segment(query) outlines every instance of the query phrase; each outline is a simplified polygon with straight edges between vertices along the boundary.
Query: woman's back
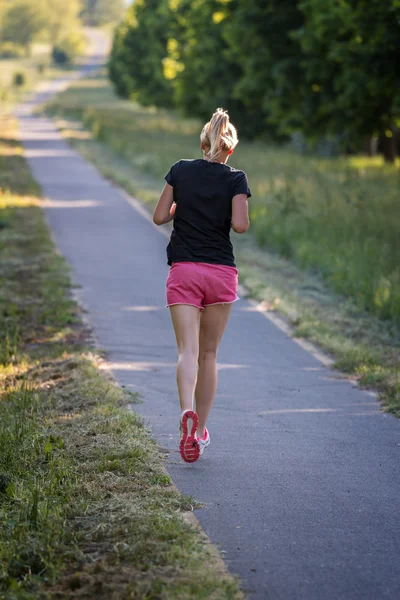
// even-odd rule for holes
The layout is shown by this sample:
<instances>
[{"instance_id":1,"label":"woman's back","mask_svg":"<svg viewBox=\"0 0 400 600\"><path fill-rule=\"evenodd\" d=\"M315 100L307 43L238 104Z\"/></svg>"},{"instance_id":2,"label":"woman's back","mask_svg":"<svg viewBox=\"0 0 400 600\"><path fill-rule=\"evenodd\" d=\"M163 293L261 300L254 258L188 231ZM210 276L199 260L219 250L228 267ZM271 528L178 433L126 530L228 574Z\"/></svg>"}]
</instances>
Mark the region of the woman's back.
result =
<instances>
[{"instance_id":1,"label":"woman's back","mask_svg":"<svg viewBox=\"0 0 400 600\"><path fill-rule=\"evenodd\" d=\"M168 184L173 185L173 196L176 203L176 209L174 217L174 229L167 250L168 264L175 262L199 262L235 266L232 245L229 238L232 216L232 199L235 195L242 194L250 195L246 176L244 172L233 168L223 163L210 161L203 159L181 160L174 164L165 178Z\"/></svg>"}]
</instances>

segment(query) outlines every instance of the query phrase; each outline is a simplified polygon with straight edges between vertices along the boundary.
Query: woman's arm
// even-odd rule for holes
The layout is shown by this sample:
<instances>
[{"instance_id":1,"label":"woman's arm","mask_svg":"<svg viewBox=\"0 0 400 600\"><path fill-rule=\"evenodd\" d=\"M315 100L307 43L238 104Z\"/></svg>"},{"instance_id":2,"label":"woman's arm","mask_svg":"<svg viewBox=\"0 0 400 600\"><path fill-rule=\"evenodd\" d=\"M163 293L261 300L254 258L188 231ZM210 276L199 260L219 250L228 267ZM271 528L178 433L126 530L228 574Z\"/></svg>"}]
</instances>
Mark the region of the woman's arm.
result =
<instances>
[{"instance_id":1,"label":"woman's arm","mask_svg":"<svg viewBox=\"0 0 400 600\"><path fill-rule=\"evenodd\" d=\"M232 226L233 230L237 233L245 233L248 229L250 224L248 210L248 198L247 194L238 194L233 197L232 202Z\"/></svg>"},{"instance_id":2,"label":"woman's arm","mask_svg":"<svg viewBox=\"0 0 400 600\"><path fill-rule=\"evenodd\" d=\"M170 222L174 217L176 205L173 200L173 187L167 183L166 183L163 190L161 194L153 215L153 220L155 224L160 225Z\"/></svg>"}]
</instances>

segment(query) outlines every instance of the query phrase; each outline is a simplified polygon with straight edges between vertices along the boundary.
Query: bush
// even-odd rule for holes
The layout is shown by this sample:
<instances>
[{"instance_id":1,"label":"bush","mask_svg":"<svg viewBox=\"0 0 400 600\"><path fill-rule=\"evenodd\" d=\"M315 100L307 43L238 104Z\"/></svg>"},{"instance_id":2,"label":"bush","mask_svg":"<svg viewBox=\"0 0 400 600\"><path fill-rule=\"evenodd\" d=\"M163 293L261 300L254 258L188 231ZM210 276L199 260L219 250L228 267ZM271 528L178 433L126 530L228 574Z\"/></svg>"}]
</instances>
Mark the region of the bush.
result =
<instances>
[{"instance_id":1,"label":"bush","mask_svg":"<svg viewBox=\"0 0 400 600\"><path fill-rule=\"evenodd\" d=\"M16 58L20 58L25 56L25 49L21 45L11 42L0 42L0 58L7 59Z\"/></svg>"},{"instance_id":2,"label":"bush","mask_svg":"<svg viewBox=\"0 0 400 600\"><path fill-rule=\"evenodd\" d=\"M71 32L60 39L55 45L52 50L52 58L55 63L62 65L71 64L75 58L84 53L85 44L84 39L80 32Z\"/></svg>"},{"instance_id":3,"label":"bush","mask_svg":"<svg viewBox=\"0 0 400 600\"><path fill-rule=\"evenodd\" d=\"M64 50L58 46L54 46L52 50L52 59L56 64L61 65L67 64L70 62L70 58Z\"/></svg>"},{"instance_id":4,"label":"bush","mask_svg":"<svg viewBox=\"0 0 400 600\"><path fill-rule=\"evenodd\" d=\"M25 73L21 72L15 72L13 76L13 83L15 87L23 87L26 83L26 78Z\"/></svg>"}]
</instances>

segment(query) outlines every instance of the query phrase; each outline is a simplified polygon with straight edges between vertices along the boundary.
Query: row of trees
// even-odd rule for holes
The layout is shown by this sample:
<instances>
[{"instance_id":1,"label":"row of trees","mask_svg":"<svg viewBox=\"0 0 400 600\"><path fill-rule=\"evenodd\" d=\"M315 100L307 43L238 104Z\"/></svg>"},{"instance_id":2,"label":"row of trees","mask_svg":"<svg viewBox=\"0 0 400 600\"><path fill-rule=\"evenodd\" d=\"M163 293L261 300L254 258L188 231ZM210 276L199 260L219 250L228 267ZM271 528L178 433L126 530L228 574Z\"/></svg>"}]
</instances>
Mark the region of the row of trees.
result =
<instances>
[{"instance_id":1,"label":"row of trees","mask_svg":"<svg viewBox=\"0 0 400 600\"><path fill-rule=\"evenodd\" d=\"M286 138L294 132L300 132L309 140L333 138L349 151L358 151L369 141L379 138L380 147L387 160L395 160L397 127L400 116L400 0L136 0L116 31L109 66L110 76L120 96L133 98L146 105L152 104L177 107L185 112L207 118L217 105L227 107L243 133L249 136L269 135L278 139Z\"/></svg>"},{"instance_id":2,"label":"row of trees","mask_svg":"<svg viewBox=\"0 0 400 600\"><path fill-rule=\"evenodd\" d=\"M32 43L38 40L49 41L60 57L63 54L71 58L83 50L82 24L101 25L108 23L113 23L120 20L125 9L124 0L0 0L0 44L10 52L13 47L16 54L23 50L28 54Z\"/></svg>"},{"instance_id":3,"label":"row of trees","mask_svg":"<svg viewBox=\"0 0 400 600\"><path fill-rule=\"evenodd\" d=\"M3 5L0 23L0 40L4 43L12 44L17 48L22 48L28 53L33 42L38 40L49 41L53 47L67 54L79 54L83 49L83 38L81 32L80 14L81 8L79 0L70 0L66 2L62 0L3 0Z\"/></svg>"}]
</instances>

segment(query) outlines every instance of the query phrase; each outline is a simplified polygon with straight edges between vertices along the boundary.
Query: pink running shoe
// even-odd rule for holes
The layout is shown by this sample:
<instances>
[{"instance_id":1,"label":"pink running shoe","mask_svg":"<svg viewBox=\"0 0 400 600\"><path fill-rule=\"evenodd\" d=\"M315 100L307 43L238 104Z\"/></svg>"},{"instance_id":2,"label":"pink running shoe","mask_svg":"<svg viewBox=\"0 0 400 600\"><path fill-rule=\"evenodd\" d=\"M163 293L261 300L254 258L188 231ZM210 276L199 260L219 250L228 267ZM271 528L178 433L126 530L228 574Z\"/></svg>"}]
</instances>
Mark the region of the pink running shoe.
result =
<instances>
[{"instance_id":1,"label":"pink running shoe","mask_svg":"<svg viewBox=\"0 0 400 600\"><path fill-rule=\"evenodd\" d=\"M208 431L206 427L205 430L205 434L203 438L197 438L200 446L200 455L202 455L206 447L208 447L210 444L210 436Z\"/></svg>"},{"instance_id":2,"label":"pink running shoe","mask_svg":"<svg viewBox=\"0 0 400 600\"><path fill-rule=\"evenodd\" d=\"M181 417L181 428L180 453L182 458L185 462L192 463L198 460L200 453L200 447L199 442L196 436L196 433L198 425L198 417L197 413L189 409L184 412ZM188 431L188 421L191 420L190 434Z\"/></svg>"}]
</instances>

